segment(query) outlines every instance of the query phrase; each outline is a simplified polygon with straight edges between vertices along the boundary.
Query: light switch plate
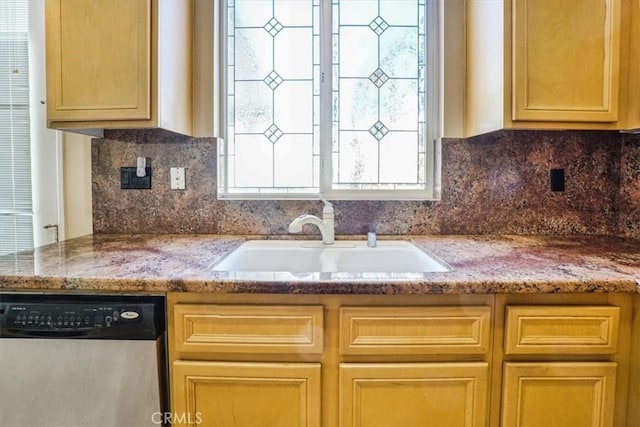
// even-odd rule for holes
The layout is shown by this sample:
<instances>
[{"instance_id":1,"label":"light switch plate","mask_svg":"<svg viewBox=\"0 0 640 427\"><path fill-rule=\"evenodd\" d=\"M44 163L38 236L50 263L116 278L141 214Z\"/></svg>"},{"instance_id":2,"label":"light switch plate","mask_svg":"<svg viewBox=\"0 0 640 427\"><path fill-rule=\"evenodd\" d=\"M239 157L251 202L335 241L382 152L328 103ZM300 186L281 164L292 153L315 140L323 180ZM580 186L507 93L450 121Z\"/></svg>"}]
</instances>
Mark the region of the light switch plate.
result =
<instances>
[{"instance_id":1,"label":"light switch plate","mask_svg":"<svg viewBox=\"0 0 640 427\"><path fill-rule=\"evenodd\" d=\"M137 177L137 167L120 167L120 188L124 190L137 189L151 189L151 167L146 166L145 171L145 177Z\"/></svg>"},{"instance_id":2,"label":"light switch plate","mask_svg":"<svg viewBox=\"0 0 640 427\"><path fill-rule=\"evenodd\" d=\"M170 167L170 188L174 190L185 190L185 167Z\"/></svg>"}]
</instances>

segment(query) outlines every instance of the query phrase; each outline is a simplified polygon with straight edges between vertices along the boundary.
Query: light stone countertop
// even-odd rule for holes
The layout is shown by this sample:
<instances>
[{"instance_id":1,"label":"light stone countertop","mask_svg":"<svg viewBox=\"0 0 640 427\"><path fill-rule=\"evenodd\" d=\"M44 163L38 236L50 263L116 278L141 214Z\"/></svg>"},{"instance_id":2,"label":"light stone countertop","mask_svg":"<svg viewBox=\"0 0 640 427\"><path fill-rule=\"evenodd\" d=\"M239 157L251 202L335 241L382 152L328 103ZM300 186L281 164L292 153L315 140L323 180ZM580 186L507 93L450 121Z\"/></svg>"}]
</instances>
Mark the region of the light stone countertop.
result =
<instances>
[{"instance_id":1,"label":"light stone countertop","mask_svg":"<svg viewBox=\"0 0 640 427\"><path fill-rule=\"evenodd\" d=\"M454 270L446 273L400 274L312 273L306 274L213 272L210 266L245 240L264 236L191 235L124 235L106 234L82 237L20 253L0 257L0 291L49 290L100 292L134 292L149 293L175 291L229 293L314 294L480 294L503 293L584 293L597 292L630 293L640 292L640 240L614 237L584 236L402 236L433 256L445 260ZM352 239L365 239L365 236L345 236ZM395 240L399 236L387 236Z\"/></svg>"}]
</instances>

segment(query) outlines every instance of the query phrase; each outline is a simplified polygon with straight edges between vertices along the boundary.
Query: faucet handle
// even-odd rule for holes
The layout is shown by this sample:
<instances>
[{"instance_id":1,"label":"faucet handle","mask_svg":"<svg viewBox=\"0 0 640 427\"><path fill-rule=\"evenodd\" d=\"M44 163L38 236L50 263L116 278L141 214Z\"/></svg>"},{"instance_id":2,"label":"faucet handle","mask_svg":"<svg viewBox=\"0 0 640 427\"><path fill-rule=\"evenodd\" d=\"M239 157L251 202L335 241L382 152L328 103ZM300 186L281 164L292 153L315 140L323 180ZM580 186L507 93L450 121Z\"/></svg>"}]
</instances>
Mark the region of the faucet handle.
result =
<instances>
[{"instance_id":1,"label":"faucet handle","mask_svg":"<svg viewBox=\"0 0 640 427\"><path fill-rule=\"evenodd\" d=\"M331 213L331 215L334 211L333 208L333 204L326 199L322 194L318 194L319 197L324 204L323 213L324 214Z\"/></svg>"}]
</instances>

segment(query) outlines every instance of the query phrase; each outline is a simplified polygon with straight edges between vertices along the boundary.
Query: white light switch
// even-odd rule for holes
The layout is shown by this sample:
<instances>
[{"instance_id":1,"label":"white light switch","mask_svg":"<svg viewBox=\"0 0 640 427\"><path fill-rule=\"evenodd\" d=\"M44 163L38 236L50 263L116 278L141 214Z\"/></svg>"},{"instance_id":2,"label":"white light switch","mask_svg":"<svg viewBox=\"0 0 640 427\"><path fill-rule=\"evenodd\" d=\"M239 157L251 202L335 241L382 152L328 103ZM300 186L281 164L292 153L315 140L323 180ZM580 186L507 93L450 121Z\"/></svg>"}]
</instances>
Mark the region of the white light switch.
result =
<instances>
[{"instance_id":1,"label":"white light switch","mask_svg":"<svg viewBox=\"0 0 640 427\"><path fill-rule=\"evenodd\" d=\"M171 189L178 190L185 190L185 167L170 167L170 185Z\"/></svg>"}]
</instances>

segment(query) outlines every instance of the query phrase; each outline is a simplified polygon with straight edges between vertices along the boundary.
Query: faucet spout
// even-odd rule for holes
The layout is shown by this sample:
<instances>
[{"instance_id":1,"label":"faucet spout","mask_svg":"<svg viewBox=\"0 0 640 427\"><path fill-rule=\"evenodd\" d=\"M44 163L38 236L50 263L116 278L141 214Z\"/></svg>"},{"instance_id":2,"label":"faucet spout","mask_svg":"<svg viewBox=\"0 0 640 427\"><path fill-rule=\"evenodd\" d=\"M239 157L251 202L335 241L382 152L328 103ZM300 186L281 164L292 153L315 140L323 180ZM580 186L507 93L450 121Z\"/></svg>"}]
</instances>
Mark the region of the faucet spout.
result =
<instances>
[{"instance_id":1,"label":"faucet spout","mask_svg":"<svg viewBox=\"0 0 640 427\"><path fill-rule=\"evenodd\" d=\"M321 219L313 215L301 215L293 220L290 224L288 229L290 233L297 233L301 232L302 226L306 224L312 224L317 226L321 231L324 227Z\"/></svg>"},{"instance_id":2,"label":"faucet spout","mask_svg":"<svg viewBox=\"0 0 640 427\"><path fill-rule=\"evenodd\" d=\"M318 227L322 236L322 240L324 244L329 245L334 243L335 234L334 227L334 213L332 204L325 200L325 205L323 209L322 219L319 218L313 215L302 215L294 219L290 224L288 229L290 233L300 233L304 224L312 224Z\"/></svg>"}]
</instances>

